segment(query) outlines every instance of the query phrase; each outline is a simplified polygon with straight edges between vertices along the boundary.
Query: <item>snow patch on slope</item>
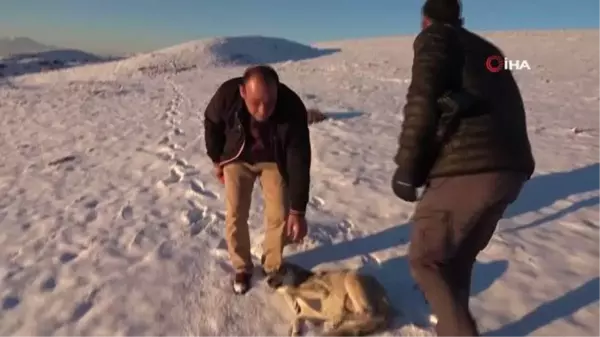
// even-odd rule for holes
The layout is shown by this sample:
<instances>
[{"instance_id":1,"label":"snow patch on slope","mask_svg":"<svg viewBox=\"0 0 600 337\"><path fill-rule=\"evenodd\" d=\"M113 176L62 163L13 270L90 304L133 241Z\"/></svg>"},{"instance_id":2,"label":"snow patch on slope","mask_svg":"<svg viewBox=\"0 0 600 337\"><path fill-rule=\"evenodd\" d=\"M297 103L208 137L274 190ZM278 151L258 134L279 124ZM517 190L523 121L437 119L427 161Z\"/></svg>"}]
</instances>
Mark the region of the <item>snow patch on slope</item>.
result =
<instances>
[{"instance_id":1,"label":"snow patch on slope","mask_svg":"<svg viewBox=\"0 0 600 337\"><path fill-rule=\"evenodd\" d=\"M322 49L281 38L258 36L237 36L233 37L223 37L191 41L152 52L134 56L123 60L102 65L89 67L84 71L67 71L60 74L50 74L45 80L55 80L59 78L67 78L71 80L87 80L92 79L103 80L123 76L145 75L150 76L161 76L195 69L218 68L236 66L246 66L254 64L270 64L291 61L300 61L328 55L336 52L341 49ZM36 81L43 80L36 77Z\"/></svg>"}]
</instances>

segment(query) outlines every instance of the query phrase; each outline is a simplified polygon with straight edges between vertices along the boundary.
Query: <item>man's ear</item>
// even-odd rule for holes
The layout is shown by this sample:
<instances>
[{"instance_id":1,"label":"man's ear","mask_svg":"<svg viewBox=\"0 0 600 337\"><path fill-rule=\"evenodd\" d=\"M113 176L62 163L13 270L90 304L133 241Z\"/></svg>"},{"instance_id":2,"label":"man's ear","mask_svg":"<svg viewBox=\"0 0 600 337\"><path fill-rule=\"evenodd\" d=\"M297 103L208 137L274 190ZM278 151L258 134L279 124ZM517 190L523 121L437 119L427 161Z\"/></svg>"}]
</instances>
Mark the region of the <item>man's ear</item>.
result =
<instances>
[{"instance_id":1,"label":"man's ear","mask_svg":"<svg viewBox=\"0 0 600 337\"><path fill-rule=\"evenodd\" d=\"M241 97L245 99L246 94L245 92L245 88L243 84L240 84L239 86L239 90Z\"/></svg>"},{"instance_id":2,"label":"man's ear","mask_svg":"<svg viewBox=\"0 0 600 337\"><path fill-rule=\"evenodd\" d=\"M422 29L426 29L427 27L431 25L432 22L430 18L424 15L422 16L421 27Z\"/></svg>"}]
</instances>

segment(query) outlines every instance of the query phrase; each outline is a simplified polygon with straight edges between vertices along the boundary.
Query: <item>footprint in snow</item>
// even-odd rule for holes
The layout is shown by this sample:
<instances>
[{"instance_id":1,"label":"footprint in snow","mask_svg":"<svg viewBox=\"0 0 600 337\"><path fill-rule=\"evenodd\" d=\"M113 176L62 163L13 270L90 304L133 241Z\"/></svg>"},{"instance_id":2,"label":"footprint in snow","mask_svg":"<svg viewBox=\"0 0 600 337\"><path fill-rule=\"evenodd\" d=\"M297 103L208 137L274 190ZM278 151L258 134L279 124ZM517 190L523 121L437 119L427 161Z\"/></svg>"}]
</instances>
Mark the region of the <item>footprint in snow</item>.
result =
<instances>
[{"instance_id":1,"label":"footprint in snow","mask_svg":"<svg viewBox=\"0 0 600 337\"><path fill-rule=\"evenodd\" d=\"M90 295L85 299L76 305L71 314L69 321L73 323L78 321L84 317L92 308L94 304L94 300L99 290L95 288Z\"/></svg>"},{"instance_id":2,"label":"footprint in snow","mask_svg":"<svg viewBox=\"0 0 600 337\"><path fill-rule=\"evenodd\" d=\"M133 210L132 206L128 205L124 207L123 208L121 211L121 216L123 220L128 220L132 218L133 216Z\"/></svg>"},{"instance_id":3,"label":"footprint in snow","mask_svg":"<svg viewBox=\"0 0 600 337\"><path fill-rule=\"evenodd\" d=\"M15 296L11 296L9 295L4 298L2 302L2 309L5 310L10 310L15 308L19 305L21 301L19 297Z\"/></svg>"},{"instance_id":4,"label":"footprint in snow","mask_svg":"<svg viewBox=\"0 0 600 337\"><path fill-rule=\"evenodd\" d=\"M214 199L218 199L219 195L216 193L206 188L205 187L203 182L199 180L195 179L190 180L190 189L197 194Z\"/></svg>"},{"instance_id":5,"label":"footprint in snow","mask_svg":"<svg viewBox=\"0 0 600 337\"><path fill-rule=\"evenodd\" d=\"M183 174L177 166L175 166L170 169L170 175L169 177L162 180L162 182L166 185L177 183L181 181L183 177Z\"/></svg>"},{"instance_id":6,"label":"footprint in snow","mask_svg":"<svg viewBox=\"0 0 600 337\"><path fill-rule=\"evenodd\" d=\"M325 205L325 201L322 198L315 196L313 197L312 197L310 202L315 208L319 208L324 206Z\"/></svg>"},{"instance_id":7,"label":"footprint in snow","mask_svg":"<svg viewBox=\"0 0 600 337\"><path fill-rule=\"evenodd\" d=\"M185 159L181 158L175 158L175 164L180 167L184 169L192 169L196 168L194 166L189 164Z\"/></svg>"},{"instance_id":8,"label":"footprint in snow","mask_svg":"<svg viewBox=\"0 0 600 337\"><path fill-rule=\"evenodd\" d=\"M182 146L176 143L173 143L168 146L173 150L182 150L183 148Z\"/></svg>"},{"instance_id":9,"label":"footprint in snow","mask_svg":"<svg viewBox=\"0 0 600 337\"><path fill-rule=\"evenodd\" d=\"M65 264L75 259L78 255L74 253L70 252L66 252L62 254L61 254L59 258L59 261L64 264Z\"/></svg>"},{"instance_id":10,"label":"footprint in snow","mask_svg":"<svg viewBox=\"0 0 600 337\"><path fill-rule=\"evenodd\" d=\"M162 147L156 152L156 156L160 159L166 161L170 161L174 159L175 155L172 149L167 147Z\"/></svg>"},{"instance_id":11,"label":"footprint in snow","mask_svg":"<svg viewBox=\"0 0 600 337\"><path fill-rule=\"evenodd\" d=\"M157 143L160 145L164 145L168 144L171 140L169 136L167 135L166 135L161 138L161 140Z\"/></svg>"},{"instance_id":12,"label":"footprint in snow","mask_svg":"<svg viewBox=\"0 0 600 337\"><path fill-rule=\"evenodd\" d=\"M55 289L57 285L57 282L55 278L53 277L48 277L48 278L44 280L40 286L40 290L43 292L49 292Z\"/></svg>"},{"instance_id":13,"label":"footprint in snow","mask_svg":"<svg viewBox=\"0 0 600 337\"><path fill-rule=\"evenodd\" d=\"M182 219L189 229L190 233L190 236L196 236L203 232L210 223L209 214L207 207L195 204L192 200L188 200L188 204L189 204L191 208L182 214Z\"/></svg>"}]
</instances>

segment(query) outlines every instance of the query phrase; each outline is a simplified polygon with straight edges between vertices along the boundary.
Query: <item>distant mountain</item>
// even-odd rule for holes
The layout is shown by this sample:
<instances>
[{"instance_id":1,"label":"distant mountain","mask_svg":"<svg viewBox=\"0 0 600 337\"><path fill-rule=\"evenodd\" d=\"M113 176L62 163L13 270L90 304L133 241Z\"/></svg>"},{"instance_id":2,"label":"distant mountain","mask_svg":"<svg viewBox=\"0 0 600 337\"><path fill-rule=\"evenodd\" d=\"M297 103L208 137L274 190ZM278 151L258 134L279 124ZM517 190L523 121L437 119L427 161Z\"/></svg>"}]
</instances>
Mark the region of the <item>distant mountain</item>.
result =
<instances>
[{"instance_id":1,"label":"distant mountain","mask_svg":"<svg viewBox=\"0 0 600 337\"><path fill-rule=\"evenodd\" d=\"M29 38L25 37L5 37L0 39L0 57L8 57L14 55L28 53L35 53L48 51L52 50L61 49L61 48L54 46L50 45L46 45Z\"/></svg>"},{"instance_id":2,"label":"distant mountain","mask_svg":"<svg viewBox=\"0 0 600 337\"><path fill-rule=\"evenodd\" d=\"M0 79L3 78L22 75L29 73L43 72L93 63L116 60L120 57L106 56L101 56L76 49L72 49L43 44L26 37L16 37L12 38L0 38Z\"/></svg>"}]
</instances>

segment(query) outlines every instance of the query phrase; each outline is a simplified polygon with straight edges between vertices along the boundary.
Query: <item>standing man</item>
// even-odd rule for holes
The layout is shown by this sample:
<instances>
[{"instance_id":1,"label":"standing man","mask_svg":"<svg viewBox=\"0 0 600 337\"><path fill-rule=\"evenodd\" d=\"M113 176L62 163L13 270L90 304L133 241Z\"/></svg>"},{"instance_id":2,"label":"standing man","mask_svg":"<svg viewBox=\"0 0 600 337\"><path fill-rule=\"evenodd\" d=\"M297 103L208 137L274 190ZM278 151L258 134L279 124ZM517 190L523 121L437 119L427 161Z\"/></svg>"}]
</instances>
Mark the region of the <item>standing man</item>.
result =
<instances>
[{"instance_id":1,"label":"standing man","mask_svg":"<svg viewBox=\"0 0 600 337\"><path fill-rule=\"evenodd\" d=\"M392 182L394 193L401 199L411 202L416 201L415 188L425 185L425 191L417 205L413 217L414 224L409 251L410 272L439 320L435 328L439 336L478 336L477 326L469 310L469 301L472 269L478 253L487 246L507 206L515 201L524 183L531 177L535 165L527 133L525 111L519 90L509 70L493 72L486 69L487 58L502 56L500 50L489 42L462 27L461 10L459 0L427 0L423 6L422 29L414 41L414 56L412 68L412 81L409 87L403 112L404 116L395 162L398 166ZM441 131L441 125L449 116L439 99L446 96L445 105L458 111L446 131ZM446 136L440 141L440 132Z\"/></svg>"},{"instance_id":2,"label":"standing man","mask_svg":"<svg viewBox=\"0 0 600 337\"><path fill-rule=\"evenodd\" d=\"M235 293L244 294L249 290L253 267L248 221L254 183L258 177L262 189L264 204L265 232L261 262L269 284L274 286L278 279L284 246L287 241L298 242L307 234L305 211L309 196L311 152L306 108L297 94L281 82L275 70L268 66L261 65L248 68L242 76L225 81L218 89L210 101L205 112L205 139L207 152L214 165L215 175L225 184L226 198L226 239L231 262L235 270L232 286Z\"/></svg>"}]
</instances>

